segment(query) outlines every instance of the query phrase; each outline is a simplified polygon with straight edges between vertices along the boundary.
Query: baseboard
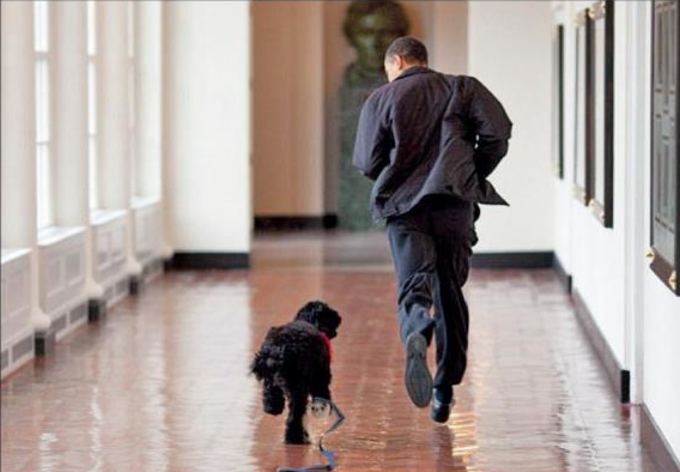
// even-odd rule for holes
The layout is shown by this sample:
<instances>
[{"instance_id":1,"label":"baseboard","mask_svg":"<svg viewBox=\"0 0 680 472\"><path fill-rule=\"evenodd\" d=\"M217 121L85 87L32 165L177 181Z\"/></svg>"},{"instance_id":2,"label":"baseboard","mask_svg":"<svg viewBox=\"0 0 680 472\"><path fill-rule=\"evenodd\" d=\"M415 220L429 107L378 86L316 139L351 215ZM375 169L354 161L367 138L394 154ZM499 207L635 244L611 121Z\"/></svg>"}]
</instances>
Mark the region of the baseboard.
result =
<instances>
[{"instance_id":1,"label":"baseboard","mask_svg":"<svg viewBox=\"0 0 680 472\"><path fill-rule=\"evenodd\" d=\"M278 231L301 230L312 230L333 229L338 227L338 217L334 213L321 216L278 216L270 217L256 216L254 220L254 226L256 231Z\"/></svg>"},{"instance_id":2,"label":"baseboard","mask_svg":"<svg viewBox=\"0 0 680 472\"><path fill-rule=\"evenodd\" d=\"M668 472L680 472L680 461L673 451L656 423L650 413L646 405L644 403L641 407L640 422L640 430L641 440L643 447L654 463L659 471Z\"/></svg>"},{"instance_id":3,"label":"baseboard","mask_svg":"<svg viewBox=\"0 0 680 472\"><path fill-rule=\"evenodd\" d=\"M572 291L572 276L566 272L558 256L556 254L554 258L553 268L558 278L566 293L570 294Z\"/></svg>"},{"instance_id":4,"label":"baseboard","mask_svg":"<svg viewBox=\"0 0 680 472\"><path fill-rule=\"evenodd\" d=\"M630 372L620 366L609 345L599 328L595 322L594 318L577 290L573 288L572 295L576 315L580 325L606 372L610 383L621 403L630 403Z\"/></svg>"},{"instance_id":5,"label":"baseboard","mask_svg":"<svg viewBox=\"0 0 680 472\"><path fill-rule=\"evenodd\" d=\"M250 253L209 253L187 252L176 252L171 260L166 263L165 270L223 270L246 269L250 268Z\"/></svg>"},{"instance_id":6,"label":"baseboard","mask_svg":"<svg viewBox=\"0 0 680 472\"><path fill-rule=\"evenodd\" d=\"M550 251L543 252L514 252L492 253L477 253L472 255L471 262L471 267L475 268L490 269L540 269L553 267L554 252Z\"/></svg>"}]
</instances>

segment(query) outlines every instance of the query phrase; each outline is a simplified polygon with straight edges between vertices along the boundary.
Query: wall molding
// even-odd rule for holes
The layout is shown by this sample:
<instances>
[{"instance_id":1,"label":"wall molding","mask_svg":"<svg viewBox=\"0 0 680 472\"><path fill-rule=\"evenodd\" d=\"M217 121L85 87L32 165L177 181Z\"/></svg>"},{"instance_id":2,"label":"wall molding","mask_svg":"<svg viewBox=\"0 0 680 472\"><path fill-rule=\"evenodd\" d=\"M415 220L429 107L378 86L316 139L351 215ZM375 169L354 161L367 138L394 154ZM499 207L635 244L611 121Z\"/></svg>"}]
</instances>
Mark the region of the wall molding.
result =
<instances>
[{"instance_id":1,"label":"wall molding","mask_svg":"<svg viewBox=\"0 0 680 472\"><path fill-rule=\"evenodd\" d=\"M612 387L621 403L630 403L630 371L621 367L612 350L596 323L592 314L586 305L578 290L572 289L572 299L574 306L577 320L590 343L606 373Z\"/></svg>"},{"instance_id":2,"label":"wall molding","mask_svg":"<svg viewBox=\"0 0 680 472\"><path fill-rule=\"evenodd\" d=\"M662 432L654 420L646 404L642 404L640 410L640 432L642 445L656 466L659 471L670 472L680 472L680 460L676 457Z\"/></svg>"},{"instance_id":3,"label":"wall molding","mask_svg":"<svg viewBox=\"0 0 680 472\"><path fill-rule=\"evenodd\" d=\"M541 269L553 267L554 255L553 251L537 252L485 252L473 254L470 262L471 268L484 269Z\"/></svg>"},{"instance_id":4,"label":"wall molding","mask_svg":"<svg viewBox=\"0 0 680 472\"><path fill-rule=\"evenodd\" d=\"M566 293L571 294L572 290L573 280L571 275L567 273L558 256L554 255L553 267Z\"/></svg>"},{"instance_id":5,"label":"wall molding","mask_svg":"<svg viewBox=\"0 0 680 472\"><path fill-rule=\"evenodd\" d=\"M203 252L175 252L172 258L165 265L166 270L222 270L249 269L251 266L250 257L250 253Z\"/></svg>"},{"instance_id":6,"label":"wall molding","mask_svg":"<svg viewBox=\"0 0 680 472\"><path fill-rule=\"evenodd\" d=\"M256 216L254 219L254 226L256 231L277 231L300 230L313 230L334 229L338 227L338 217L334 214L328 214L320 216Z\"/></svg>"}]
</instances>

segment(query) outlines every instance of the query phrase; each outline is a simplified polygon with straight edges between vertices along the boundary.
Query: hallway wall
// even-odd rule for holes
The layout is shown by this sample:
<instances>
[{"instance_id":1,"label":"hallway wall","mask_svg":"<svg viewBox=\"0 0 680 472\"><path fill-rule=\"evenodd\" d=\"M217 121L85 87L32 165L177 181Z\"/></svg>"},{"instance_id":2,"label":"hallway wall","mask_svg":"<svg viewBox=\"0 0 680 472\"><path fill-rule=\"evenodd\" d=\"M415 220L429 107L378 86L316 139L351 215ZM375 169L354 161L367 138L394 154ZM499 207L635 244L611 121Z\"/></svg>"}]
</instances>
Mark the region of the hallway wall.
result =
<instances>
[{"instance_id":1,"label":"hallway wall","mask_svg":"<svg viewBox=\"0 0 680 472\"><path fill-rule=\"evenodd\" d=\"M680 384L680 372L677 361L680 356L680 298L673 294L650 269L643 256L650 245L650 203L651 37L651 3L644 1L631 2L616 2L615 16L614 179L614 228L606 229L597 221L592 212L573 196L574 130L574 35L573 18L579 10L591 6L591 2L556 2L555 19L565 24L565 179L555 179L556 217L556 253L566 272L572 276L574 288L580 295L621 368L631 372L631 401L644 404L677 457L680 457L680 407L676 400ZM650 443L643 430L643 442Z\"/></svg>"},{"instance_id":2,"label":"hallway wall","mask_svg":"<svg viewBox=\"0 0 680 472\"><path fill-rule=\"evenodd\" d=\"M165 37L164 144L167 167L170 242L176 251L241 253L249 251L251 230L250 145L250 4L246 2L177 1L165 3Z\"/></svg>"},{"instance_id":3,"label":"hallway wall","mask_svg":"<svg viewBox=\"0 0 680 472\"><path fill-rule=\"evenodd\" d=\"M552 178L556 185L557 215L555 229L557 236L556 253L568 273L572 274L574 287L591 311L618 361L623 368L629 368L625 355L625 322L624 309L625 271L625 242L627 223L625 191L627 164L625 159L617 159L614 168L614 228L606 228L597 220L592 211L573 195L573 175L575 148L574 142L575 36L572 20L578 12L592 5L587 2L566 2L560 12L565 22L565 158L564 166L566 177L562 180ZM625 8L618 8L616 12L615 29L615 64L617 81L615 91L615 123L614 152L616 156L623 156L627 148L624 114L626 110L626 74L625 65L627 56Z\"/></svg>"},{"instance_id":4,"label":"hallway wall","mask_svg":"<svg viewBox=\"0 0 680 472\"><path fill-rule=\"evenodd\" d=\"M324 4L319 1L252 2L253 118L253 202L255 216L319 216L324 214L324 168L323 83L324 77L323 62Z\"/></svg>"},{"instance_id":5,"label":"hallway wall","mask_svg":"<svg viewBox=\"0 0 680 472\"><path fill-rule=\"evenodd\" d=\"M480 240L475 252L510 251L548 251L554 248L553 183L550 164L551 132L550 122L551 110L551 11L549 2L513 1L469 2L468 48L469 73L482 81L503 104L514 125L508 153L490 179L498 191L510 203L510 207L498 207L484 206L477 230Z\"/></svg>"}]
</instances>

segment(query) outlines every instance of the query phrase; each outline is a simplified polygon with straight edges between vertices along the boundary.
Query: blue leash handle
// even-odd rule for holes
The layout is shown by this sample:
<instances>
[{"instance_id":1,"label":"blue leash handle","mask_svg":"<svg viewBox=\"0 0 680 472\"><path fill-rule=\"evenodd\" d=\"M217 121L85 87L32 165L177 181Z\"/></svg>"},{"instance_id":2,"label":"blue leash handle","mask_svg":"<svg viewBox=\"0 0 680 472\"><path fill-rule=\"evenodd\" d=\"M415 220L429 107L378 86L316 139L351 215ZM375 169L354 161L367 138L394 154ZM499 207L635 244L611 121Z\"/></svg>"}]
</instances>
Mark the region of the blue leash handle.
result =
<instances>
[{"instance_id":1,"label":"blue leash handle","mask_svg":"<svg viewBox=\"0 0 680 472\"><path fill-rule=\"evenodd\" d=\"M298 468L287 467L283 466L277 468L277 472L305 472L332 471L336 466L336 456L334 451L323 448L323 441L325 436L336 430L344 421L345 417L338 407L331 401L323 398L315 398L314 401L318 402L322 402L329 405L332 411L337 417L335 423L328 428L319 438L318 445L320 453L325 457L328 462L326 465L320 465Z\"/></svg>"}]
</instances>

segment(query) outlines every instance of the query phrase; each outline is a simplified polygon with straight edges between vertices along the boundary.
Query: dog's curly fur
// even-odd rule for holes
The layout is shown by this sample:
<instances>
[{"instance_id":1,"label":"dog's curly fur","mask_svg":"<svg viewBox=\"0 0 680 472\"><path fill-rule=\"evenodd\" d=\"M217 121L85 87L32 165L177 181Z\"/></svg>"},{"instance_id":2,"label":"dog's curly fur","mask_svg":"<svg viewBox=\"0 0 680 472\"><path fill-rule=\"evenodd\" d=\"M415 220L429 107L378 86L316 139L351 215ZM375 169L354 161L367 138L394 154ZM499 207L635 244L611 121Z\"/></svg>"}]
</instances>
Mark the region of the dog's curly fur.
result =
<instances>
[{"instance_id":1,"label":"dog's curly fur","mask_svg":"<svg viewBox=\"0 0 680 472\"><path fill-rule=\"evenodd\" d=\"M309 396L331 400L330 387L331 377L329 345L324 338L333 339L342 320L338 313L323 302L313 301L302 307L292 322L269 330L260 349L255 355L251 367L251 372L263 385L263 409L267 414L280 415L283 411L286 398L288 400L289 412L286 424L285 442L291 444L302 444L309 443L309 438L304 426L304 417L307 407Z\"/></svg>"}]
</instances>

